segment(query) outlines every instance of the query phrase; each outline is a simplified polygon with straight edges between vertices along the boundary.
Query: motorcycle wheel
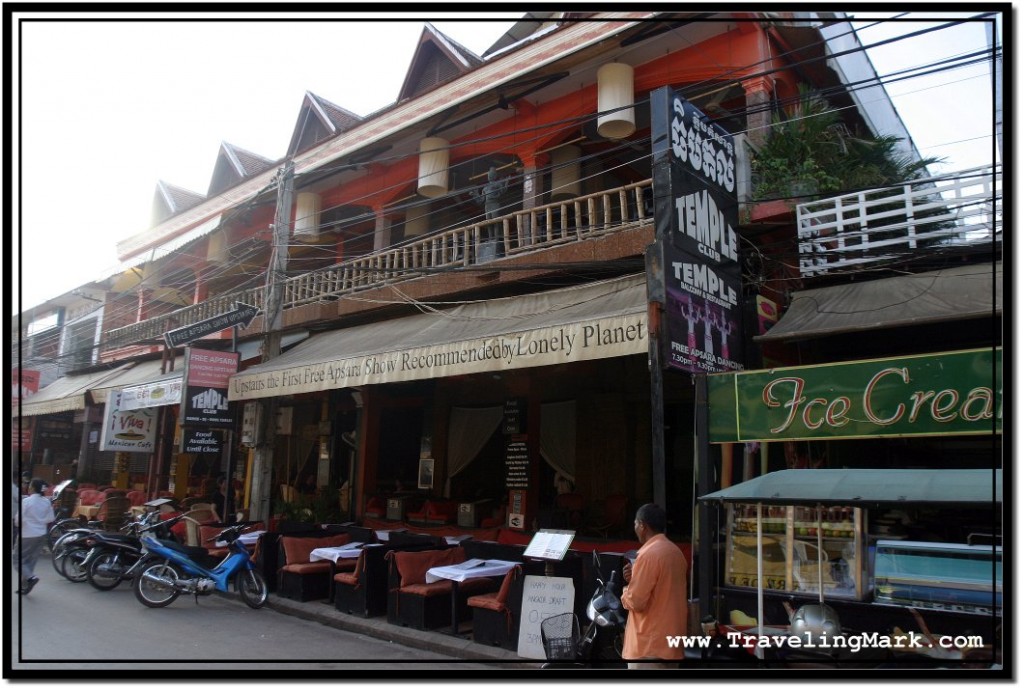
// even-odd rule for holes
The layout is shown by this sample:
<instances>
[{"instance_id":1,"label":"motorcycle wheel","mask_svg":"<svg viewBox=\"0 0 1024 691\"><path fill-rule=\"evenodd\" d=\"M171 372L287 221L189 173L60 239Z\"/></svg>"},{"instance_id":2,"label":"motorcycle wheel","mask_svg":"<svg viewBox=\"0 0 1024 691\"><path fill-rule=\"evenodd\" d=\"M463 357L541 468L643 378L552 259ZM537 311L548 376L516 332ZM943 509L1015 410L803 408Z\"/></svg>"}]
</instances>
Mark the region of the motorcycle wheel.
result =
<instances>
[{"instance_id":1,"label":"motorcycle wheel","mask_svg":"<svg viewBox=\"0 0 1024 691\"><path fill-rule=\"evenodd\" d=\"M116 552L102 552L95 557L89 565L87 571L87 581L95 588L101 591L107 591L116 588L122 581L123 566Z\"/></svg>"},{"instance_id":2,"label":"motorcycle wheel","mask_svg":"<svg viewBox=\"0 0 1024 691\"><path fill-rule=\"evenodd\" d=\"M268 596L268 587L262 575L255 570L243 569L236 576L236 588L243 602L250 607L256 609L260 608L267 602Z\"/></svg>"},{"instance_id":3,"label":"motorcycle wheel","mask_svg":"<svg viewBox=\"0 0 1024 691\"><path fill-rule=\"evenodd\" d=\"M147 607L156 608L165 607L175 601L180 593L175 587L170 587L151 579L155 578L175 581L180 579L180 575L177 569L171 564L155 560L143 565L138 575L133 579L133 591L137 599Z\"/></svg>"},{"instance_id":4,"label":"motorcycle wheel","mask_svg":"<svg viewBox=\"0 0 1024 691\"><path fill-rule=\"evenodd\" d=\"M85 581L87 577L87 572L83 564L88 555L91 550L84 548L77 548L69 551L61 561L61 573L65 578L74 583L79 583Z\"/></svg>"},{"instance_id":5,"label":"motorcycle wheel","mask_svg":"<svg viewBox=\"0 0 1024 691\"><path fill-rule=\"evenodd\" d=\"M63 561L66 555L71 550L64 548L56 548L51 554L51 560L55 571L63 577Z\"/></svg>"}]
</instances>

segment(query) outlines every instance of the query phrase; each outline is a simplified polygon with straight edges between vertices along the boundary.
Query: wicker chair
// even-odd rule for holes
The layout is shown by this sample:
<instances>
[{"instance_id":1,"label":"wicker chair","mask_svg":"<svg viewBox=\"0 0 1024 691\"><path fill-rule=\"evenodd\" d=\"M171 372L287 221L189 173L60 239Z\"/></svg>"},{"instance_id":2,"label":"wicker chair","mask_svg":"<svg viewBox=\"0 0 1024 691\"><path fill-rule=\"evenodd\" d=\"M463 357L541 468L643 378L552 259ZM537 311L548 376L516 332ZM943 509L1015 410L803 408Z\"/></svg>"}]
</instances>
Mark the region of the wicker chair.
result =
<instances>
[{"instance_id":1,"label":"wicker chair","mask_svg":"<svg viewBox=\"0 0 1024 691\"><path fill-rule=\"evenodd\" d=\"M123 495L114 495L109 497L102 502L95 518L95 520L101 523L104 530L116 531L120 529L125 525L130 511L131 505L127 497Z\"/></svg>"},{"instance_id":2,"label":"wicker chair","mask_svg":"<svg viewBox=\"0 0 1024 691\"><path fill-rule=\"evenodd\" d=\"M67 486L60 494L57 502L54 506L55 512L59 511L64 516L70 516L74 515L78 500L78 491Z\"/></svg>"}]
</instances>

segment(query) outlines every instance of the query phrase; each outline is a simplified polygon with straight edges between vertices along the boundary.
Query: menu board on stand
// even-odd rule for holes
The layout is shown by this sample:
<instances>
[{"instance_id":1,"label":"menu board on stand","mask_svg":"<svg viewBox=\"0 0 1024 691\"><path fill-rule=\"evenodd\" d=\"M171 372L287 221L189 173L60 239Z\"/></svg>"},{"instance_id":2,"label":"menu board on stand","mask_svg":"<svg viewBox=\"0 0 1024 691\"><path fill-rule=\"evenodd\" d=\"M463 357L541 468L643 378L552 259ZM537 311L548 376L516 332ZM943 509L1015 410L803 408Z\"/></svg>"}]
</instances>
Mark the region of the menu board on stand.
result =
<instances>
[{"instance_id":1,"label":"menu board on stand","mask_svg":"<svg viewBox=\"0 0 1024 691\"><path fill-rule=\"evenodd\" d=\"M524 556L545 560L545 576L525 576L521 611L520 634L517 649L518 656L530 659L544 659L545 653L541 637L541 621L562 614L572 614L575 597L573 578L554 576L554 563L564 558L575 535L575 530L541 530L536 533L524 552Z\"/></svg>"}]
</instances>

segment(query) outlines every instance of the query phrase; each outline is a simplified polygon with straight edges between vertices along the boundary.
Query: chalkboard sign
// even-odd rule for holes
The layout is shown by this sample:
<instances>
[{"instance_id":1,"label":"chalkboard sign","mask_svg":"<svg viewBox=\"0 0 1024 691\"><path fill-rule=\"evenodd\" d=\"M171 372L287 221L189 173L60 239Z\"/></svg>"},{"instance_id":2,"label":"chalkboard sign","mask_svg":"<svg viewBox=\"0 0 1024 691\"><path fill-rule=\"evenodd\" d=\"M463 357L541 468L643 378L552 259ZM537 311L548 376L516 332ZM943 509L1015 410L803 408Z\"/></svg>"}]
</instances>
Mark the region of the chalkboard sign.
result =
<instances>
[{"instance_id":1,"label":"chalkboard sign","mask_svg":"<svg viewBox=\"0 0 1024 691\"><path fill-rule=\"evenodd\" d=\"M529 454L526 441L520 438L515 438L507 443L505 453L506 479L506 489L527 489L529 484Z\"/></svg>"},{"instance_id":2,"label":"chalkboard sign","mask_svg":"<svg viewBox=\"0 0 1024 691\"><path fill-rule=\"evenodd\" d=\"M550 577L527 575L524 580L521 613L521 619L517 653L521 657L531 659L542 659L546 658L541 638L541 622L548 617L573 612L575 596L573 579L565 577Z\"/></svg>"},{"instance_id":3,"label":"chalkboard sign","mask_svg":"<svg viewBox=\"0 0 1024 691\"><path fill-rule=\"evenodd\" d=\"M514 435L523 433L523 422L526 403L524 399L510 399L505 402L504 411L503 434L508 435Z\"/></svg>"}]
</instances>

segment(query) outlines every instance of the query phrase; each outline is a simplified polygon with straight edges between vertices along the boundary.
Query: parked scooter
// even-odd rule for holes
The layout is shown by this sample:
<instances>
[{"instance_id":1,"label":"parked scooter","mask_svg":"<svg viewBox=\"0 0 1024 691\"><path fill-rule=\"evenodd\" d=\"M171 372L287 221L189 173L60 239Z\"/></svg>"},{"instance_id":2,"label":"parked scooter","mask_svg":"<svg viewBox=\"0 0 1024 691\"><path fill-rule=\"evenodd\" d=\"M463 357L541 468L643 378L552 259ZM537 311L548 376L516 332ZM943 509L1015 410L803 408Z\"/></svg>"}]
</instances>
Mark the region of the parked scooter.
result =
<instances>
[{"instance_id":1,"label":"parked scooter","mask_svg":"<svg viewBox=\"0 0 1024 691\"><path fill-rule=\"evenodd\" d=\"M546 669L564 666L567 661L572 666L602 666L613 661L621 661L621 638L626 622L626 613L620 599L622 585L619 581L619 571L612 571L606 584L597 576L597 587L587 606L586 613L590 623L581 634L577 615L571 612L550 617L541 621L541 639L548 662L541 666ZM601 632L609 632L612 645L595 645ZM595 572L601 574L600 558L595 549L593 555Z\"/></svg>"},{"instance_id":2,"label":"parked scooter","mask_svg":"<svg viewBox=\"0 0 1024 691\"><path fill-rule=\"evenodd\" d=\"M133 590L138 600L147 607L164 607L175 601L181 593L193 594L198 602L198 595L208 595L216 591L227 592L232 582L244 603L254 609L262 607L267 601L268 587L239 537L246 528L246 524L235 524L224 529L209 541L228 543L229 552L217 566L211 569L201 565L207 551L200 547L190 547L144 535L141 541L145 556L141 560L133 582Z\"/></svg>"},{"instance_id":3,"label":"parked scooter","mask_svg":"<svg viewBox=\"0 0 1024 691\"><path fill-rule=\"evenodd\" d=\"M169 540L174 539L169 527L176 521L172 519L167 521L158 522L159 514L154 511L144 515L140 520L132 523L124 533L117 533L106 531L95 532L92 536L91 549L81 566L86 572L86 580L98 590L111 590L125 580L131 580L142 553L141 535L148 531L160 539Z\"/></svg>"}]
</instances>

